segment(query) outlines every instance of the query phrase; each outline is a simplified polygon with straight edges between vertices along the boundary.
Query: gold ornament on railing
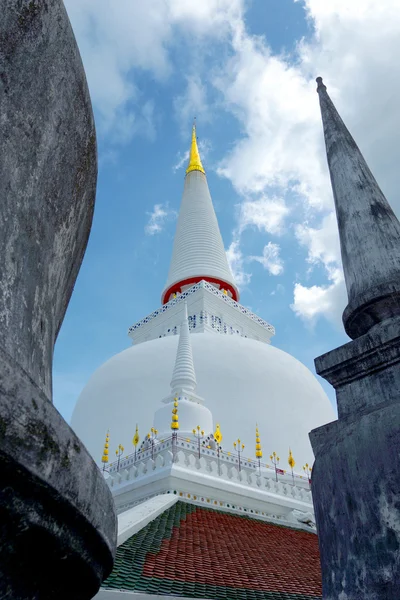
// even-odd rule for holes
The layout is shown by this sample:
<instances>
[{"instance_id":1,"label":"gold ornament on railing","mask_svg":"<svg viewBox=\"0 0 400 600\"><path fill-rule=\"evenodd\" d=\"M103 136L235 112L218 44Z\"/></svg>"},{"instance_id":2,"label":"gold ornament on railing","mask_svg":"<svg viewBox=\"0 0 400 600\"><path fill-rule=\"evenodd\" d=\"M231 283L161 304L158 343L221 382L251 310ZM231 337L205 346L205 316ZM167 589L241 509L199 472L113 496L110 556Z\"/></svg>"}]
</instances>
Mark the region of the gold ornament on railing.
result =
<instances>
[{"instance_id":1,"label":"gold ornament on railing","mask_svg":"<svg viewBox=\"0 0 400 600\"><path fill-rule=\"evenodd\" d=\"M245 447L245 446L241 441L239 438L237 441L233 443L234 448L238 455L238 463L239 473L241 470L241 455Z\"/></svg>"},{"instance_id":2,"label":"gold ornament on railing","mask_svg":"<svg viewBox=\"0 0 400 600\"><path fill-rule=\"evenodd\" d=\"M256 457L258 460L259 473L261 476L261 459L263 455L262 452L262 448L259 433L258 426L256 423L256 438L255 453Z\"/></svg>"},{"instance_id":3,"label":"gold ornament on railing","mask_svg":"<svg viewBox=\"0 0 400 600\"><path fill-rule=\"evenodd\" d=\"M134 459L136 463L137 455L137 446L140 440L138 426L138 424L136 424L136 429L135 434L132 440L132 442L134 446Z\"/></svg>"},{"instance_id":4,"label":"gold ornament on railing","mask_svg":"<svg viewBox=\"0 0 400 600\"><path fill-rule=\"evenodd\" d=\"M296 464L292 454L292 452L290 448L289 449L288 463L291 469L293 484L294 486L294 474L293 470Z\"/></svg>"},{"instance_id":5,"label":"gold ornament on railing","mask_svg":"<svg viewBox=\"0 0 400 600\"><path fill-rule=\"evenodd\" d=\"M136 448L140 440L138 426L138 424L136 424L136 428L134 437L133 438L132 442L135 448Z\"/></svg>"},{"instance_id":6,"label":"gold ornament on railing","mask_svg":"<svg viewBox=\"0 0 400 600\"><path fill-rule=\"evenodd\" d=\"M278 476L277 467L279 463L280 460L279 455L278 457L275 451L270 455L270 459L273 464L275 469L276 481L278 481Z\"/></svg>"},{"instance_id":7,"label":"gold ornament on railing","mask_svg":"<svg viewBox=\"0 0 400 600\"><path fill-rule=\"evenodd\" d=\"M107 432L106 438L104 446L102 458L101 460L103 464L103 471L105 471L106 464L109 462L109 456L108 458L109 452L109 432Z\"/></svg>"},{"instance_id":8,"label":"gold ornament on railing","mask_svg":"<svg viewBox=\"0 0 400 600\"><path fill-rule=\"evenodd\" d=\"M201 450L200 449L201 447L200 442L204 437L204 430L201 430L200 425L196 425L198 426L192 430L193 434L197 440L198 448L198 458L200 459Z\"/></svg>"},{"instance_id":9,"label":"gold ornament on railing","mask_svg":"<svg viewBox=\"0 0 400 600\"><path fill-rule=\"evenodd\" d=\"M305 472L307 476L309 484L310 489L311 487L311 476L312 468L307 462L303 467L303 469Z\"/></svg>"},{"instance_id":10,"label":"gold ornament on railing","mask_svg":"<svg viewBox=\"0 0 400 600\"><path fill-rule=\"evenodd\" d=\"M256 457L256 458L261 459L263 455L262 453L262 449L260 439L258 427L256 424L256 444L255 448L256 452L255 451Z\"/></svg>"},{"instance_id":11,"label":"gold ornament on railing","mask_svg":"<svg viewBox=\"0 0 400 600\"><path fill-rule=\"evenodd\" d=\"M152 427L150 431L146 436L150 444L151 448L152 456L153 461L154 459L154 449L156 437L158 433L158 430L153 427Z\"/></svg>"},{"instance_id":12,"label":"gold ornament on railing","mask_svg":"<svg viewBox=\"0 0 400 600\"><path fill-rule=\"evenodd\" d=\"M179 398L175 397L174 400L172 412L172 416L171 429L174 433L175 432L180 429L179 428L178 409L178 399Z\"/></svg>"},{"instance_id":13,"label":"gold ornament on railing","mask_svg":"<svg viewBox=\"0 0 400 600\"><path fill-rule=\"evenodd\" d=\"M120 462L121 457L124 452L124 448L121 443L115 452L115 453L118 459L117 467L117 471L119 470Z\"/></svg>"},{"instance_id":14,"label":"gold ornament on railing","mask_svg":"<svg viewBox=\"0 0 400 600\"><path fill-rule=\"evenodd\" d=\"M220 425L218 424L217 423L216 428L214 435L214 438L217 444L220 445L222 441L223 437L220 429Z\"/></svg>"}]
</instances>

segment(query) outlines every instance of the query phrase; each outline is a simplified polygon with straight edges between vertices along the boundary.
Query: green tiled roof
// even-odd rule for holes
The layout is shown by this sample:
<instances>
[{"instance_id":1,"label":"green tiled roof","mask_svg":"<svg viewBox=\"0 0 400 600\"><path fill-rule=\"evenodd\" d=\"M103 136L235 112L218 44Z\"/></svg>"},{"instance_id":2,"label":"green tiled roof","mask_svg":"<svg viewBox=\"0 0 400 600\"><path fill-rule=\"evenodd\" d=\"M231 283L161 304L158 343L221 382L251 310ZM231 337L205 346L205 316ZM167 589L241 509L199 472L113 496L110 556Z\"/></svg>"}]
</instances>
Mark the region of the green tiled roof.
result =
<instances>
[{"instance_id":1,"label":"green tiled roof","mask_svg":"<svg viewBox=\"0 0 400 600\"><path fill-rule=\"evenodd\" d=\"M183 502L177 502L118 548L113 572L103 584L105 588L142 592L153 594L231 600L314 600L321 597L321 579L319 563L318 541L315 534L275 525L244 516L240 516L200 507Z\"/></svg>"}]
</instances>

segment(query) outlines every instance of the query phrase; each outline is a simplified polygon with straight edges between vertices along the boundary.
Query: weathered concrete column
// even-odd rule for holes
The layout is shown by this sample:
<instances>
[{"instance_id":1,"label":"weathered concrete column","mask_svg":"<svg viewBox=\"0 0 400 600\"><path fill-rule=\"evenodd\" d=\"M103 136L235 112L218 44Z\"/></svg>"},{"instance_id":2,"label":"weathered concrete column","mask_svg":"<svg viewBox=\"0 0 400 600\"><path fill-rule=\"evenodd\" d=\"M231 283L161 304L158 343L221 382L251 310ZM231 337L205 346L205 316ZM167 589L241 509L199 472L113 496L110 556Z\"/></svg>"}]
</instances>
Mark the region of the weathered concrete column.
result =
<instances>
[{"instance_id":1,"label":"weathered concrete column","mask_svg":"<svg viewBox=\"0 0 400 600\"><path fill-rule=\"evenodd\" d=\"M97 175L97 160L94 122L84 71L71 27L62 0L0 0L0 404L0 597L14 599L87 599L95 594L102 580L111 571L116 541L116 522L113 501L100 471L81 442L51 403L52 388L51 377L53 349L83 257L91 227Z\"/></svg>"},{"instance_id":2,"label":"weathered concrete column","mask_svg":"<svg viewBox=\"0 0 400 600\"><path fill-rule=\"evenodd\" d=\"M349 302L343 314L345 329L354 340L316 359L316 371L335 387L338 407L338 420L312 431L310 437L316 458L312 477L313 497L318 529L322 568L324 600L398 600L400 594L400 224L378 186L353 139L340 118L320 78L317 78L328 160L337 214L344 272Z\"/></svg>"}]
</instances>

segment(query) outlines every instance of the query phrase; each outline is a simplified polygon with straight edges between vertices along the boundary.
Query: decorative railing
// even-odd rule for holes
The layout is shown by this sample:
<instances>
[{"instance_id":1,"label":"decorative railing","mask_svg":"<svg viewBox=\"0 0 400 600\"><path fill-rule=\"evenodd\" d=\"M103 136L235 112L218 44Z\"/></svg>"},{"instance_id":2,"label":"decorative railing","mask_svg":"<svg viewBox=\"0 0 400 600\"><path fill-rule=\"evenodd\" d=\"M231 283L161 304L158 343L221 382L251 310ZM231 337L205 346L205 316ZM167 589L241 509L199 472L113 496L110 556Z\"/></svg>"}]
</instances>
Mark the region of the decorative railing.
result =
<instances>
[{"instance_id":1,"label":"decorative railing","mask_svg":"<svg viewBox=\"0 0 400 600\"><path fill-rule=\"evenodd\" d=\"M242 486L286 499L299 504L299 509L312 512L312 503L311 490L306 480L301 481L302 476L296 474L297 480L284 474L278 474L273 470L265 465L261 467L251 459L243 460L239 470L239 458L220 452L219 457L217 451L200 448L200 454L197 445L180 438L176 439L168 438L151 449L142 452L140 457L132 455L120 460L119 465L114 463L109 467L107 481L111 489L118 489L152 475L163 469L170 469L174 466L190 470L197 471L199 475L206 475ZM208 502L212 500L216 503L222 499L212 497L211 489L216 486L210 486L210 480L208 480L209 495L197 498ZM177 489L172 491L180 496L190 497L187 491ZM251 509L251 502L248 497L248 508ZM133 505L131 499L125 506ZM136 497L135 503L142 499ZM196 500L194 495L191 499Z\"/></svg>"},{"instance_id":2,"label":"decorative railing","mask_svg":"<svg viewBox=\"0 0 400 600\"><path fill-rule=\"evenodd\" d=\"M149 442L149 447L137 451L111 463L105 469L111 476L116 475L121 471L129 470L133 467L142 471L141 464L150 460L156 463L157 457L166 451L174 453L182 452L186 459L190 456L199 459L204 459L203 464L209 471L212 462L211 469L217 476L227 472L224 467L229 469L234 468L245 477L253 474L273 479L277 482L288 484L310 490L311 483L307 476L287 470L282 469L267 463L249 458L245 458L237 453L211 449L200 445L188 438L170 436L160 441Z\"/></svg>"},{"instance_id":3,"label":"decorative railing","mask_svg":"<svg viewBox=\"0 0 400 600\"><path fill-rule=\"evenodd\" d=\"M177 296L149 315L129 328L128 335L145 325L154 319L159 315L169 310L170 308L183 301L198 290L202 288L207 290L231 306L236 310L267 330L273 335L276 333L274 327L248 309L238 303L227 295L224 294L214 286L203 280Z\"/></svg>"}]
</instances>

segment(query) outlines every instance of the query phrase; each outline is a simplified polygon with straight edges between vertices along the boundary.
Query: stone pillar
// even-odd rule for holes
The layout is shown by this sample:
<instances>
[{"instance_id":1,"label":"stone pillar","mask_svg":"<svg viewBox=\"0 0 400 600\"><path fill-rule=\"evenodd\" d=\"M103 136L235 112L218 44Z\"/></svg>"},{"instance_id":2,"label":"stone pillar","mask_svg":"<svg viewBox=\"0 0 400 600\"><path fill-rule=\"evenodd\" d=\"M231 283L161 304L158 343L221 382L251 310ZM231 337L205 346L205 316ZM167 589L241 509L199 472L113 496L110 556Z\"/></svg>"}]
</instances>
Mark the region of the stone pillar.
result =
<instances>
[{"instance_id":1,"label":"stone pillar","mask_svg":"<svg viewBox=\"0 0 400 600\"><path fill-rule=\"evenodd\" d=\"M116 520L113 500L100 471L81 442L53 406L51 375L54 343L62 322L84 254L91 226L97 177L97 160L94 121L84 71L71 27L62 0L0 0L0 343L0 597L14 599L89 599L96 593L102 580L111 571L116 543Z\"/></svg>"},{"instance_id":2,"label":"stone pillar","mask_svg":"<svg viewBox=\"0 0 400 600\"><path fill-rule=\"evenodd\" d=\"M316 458L312 478L313 498L320 545L324 600L398 600L400 596L400 287L400 263L393 258L400 255L400 225L374 179L353 139L338 115L319 77L318 82L328 159L338 219L340 240L349 302L342 318L352 341L316 359L316 371L335 387L338 407L338 420L312 431L310 437ZM363 238L368 231L372 233L365 242Z\"/></svg>"}]
</instances>

